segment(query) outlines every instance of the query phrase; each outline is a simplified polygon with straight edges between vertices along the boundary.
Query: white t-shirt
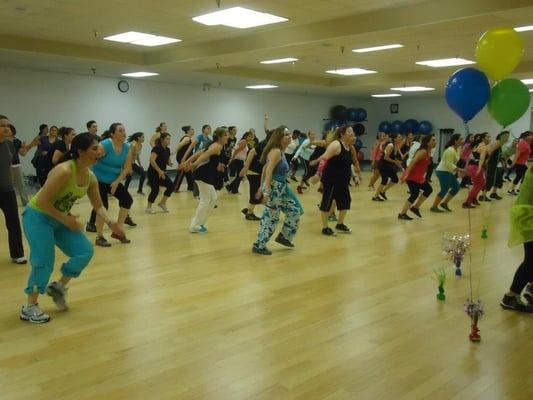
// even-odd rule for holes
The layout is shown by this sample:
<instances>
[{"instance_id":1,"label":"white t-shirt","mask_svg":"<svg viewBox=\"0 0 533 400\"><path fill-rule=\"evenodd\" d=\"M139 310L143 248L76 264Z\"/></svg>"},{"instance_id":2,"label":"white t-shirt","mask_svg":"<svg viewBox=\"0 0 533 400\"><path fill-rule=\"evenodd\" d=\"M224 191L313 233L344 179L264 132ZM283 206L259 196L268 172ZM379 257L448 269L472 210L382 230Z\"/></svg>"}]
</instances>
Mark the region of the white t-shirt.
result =
<instances>
[{"instance_id":1,"label":"white t-shirt","mask_svg":"<svg viewBox=\"0 0 533 400\"><path fill-rule=\"evenodd\" d=\"M291 155L295 152L299 145L299 140L297 139L291 138L291 142L290 143L285 150L285 154Z\"/></svg>"},{"instance_id":2,"label":"white t-shirt","mask_svg":"<svg viewBox=\"0 0 533 400\"><path fill-rule=\"evenodd\" d=\"M417 150L420 148L420 142L413 142L409 150L407 164L408 167L409 165L413 159Z\"/></svg>"}]
</instances>

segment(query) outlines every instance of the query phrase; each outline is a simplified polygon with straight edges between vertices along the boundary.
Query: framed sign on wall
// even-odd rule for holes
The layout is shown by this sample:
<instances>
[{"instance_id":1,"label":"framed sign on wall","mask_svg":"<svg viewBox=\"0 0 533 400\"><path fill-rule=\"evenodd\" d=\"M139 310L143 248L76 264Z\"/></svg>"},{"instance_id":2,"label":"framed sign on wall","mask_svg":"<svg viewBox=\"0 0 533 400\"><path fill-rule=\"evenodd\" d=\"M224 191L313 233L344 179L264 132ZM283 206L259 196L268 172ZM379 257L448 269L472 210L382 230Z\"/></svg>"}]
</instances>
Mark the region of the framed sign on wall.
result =
<instances>
[{"instance_id":1,"label":"framed sign on wall","mask_svg":"<svg viewBox=\"0 0 533 400\"><path fill-rule=\"evenodd\" d=\"M390 104L390 113L393 114L397 114L399 111L399 104L397 103L394 103Z\"/></svg>"}]
</instances>

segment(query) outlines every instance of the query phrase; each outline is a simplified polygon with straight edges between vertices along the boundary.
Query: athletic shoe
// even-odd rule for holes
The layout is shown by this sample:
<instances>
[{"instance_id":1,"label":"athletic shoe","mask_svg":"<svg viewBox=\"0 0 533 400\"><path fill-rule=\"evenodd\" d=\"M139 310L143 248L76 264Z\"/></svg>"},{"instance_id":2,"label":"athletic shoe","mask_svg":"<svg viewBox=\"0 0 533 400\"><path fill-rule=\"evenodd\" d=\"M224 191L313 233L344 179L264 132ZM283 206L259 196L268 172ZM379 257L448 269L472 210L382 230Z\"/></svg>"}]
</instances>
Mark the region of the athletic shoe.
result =
<instances>
[{"instance_id":1,"label":"athletic shoe","mask_svg":"<svg viewBox=\"0 0 533 400\"><path fill-rule=\"evenodd\" d=\"M453 211L449 208L447 203L442 203L441 202L440 207L443 209L448 212L452 212Z\"/></svg>"},{"instance_id":2,"label":"athletic shoe","mask_svg":"<svg viewBox=\"0 0 533 400\"><path fill-rule=\"evenodd\" d=\"M384 201L381 197L377 196L373 196L375 197L372 197L372 201L382 202Z\"/></svg>"},{"instance_id":3,"label":"athletic shoe","mask_svg":"<svg viewBox=\"0 0 533 400\"><path fill-rule=\"evenodd\" d=\"M95 245L97 246L104 247L111 247L111 245L104 237L98 236L95 241Z\"/></svg>"},{"instance_id":4,"label":"athletic shoe","mask_svg":"<svg viewBox=\"0 0 533 400\"><path fill-rule=\"evenodd\" d=\"M265 247L266 248L259 248L254 244L252 248L252 252L257 254L264 255L272 255L272 252Z\"/></svg>"},{"instance_id":5,"label":"athletic shoe","mask_svg":"<svg viewBox=\"0 0 533 400\"><path fill-rule=\"evenodd\" d=\"M241 210L241 214L242 213L246 216L248 213L248 208L244 208Z\"/></svg>"},{"instance_id":6,"label":"athletic shoe","mask_svg":"<svg viewBox=\"0 0 533 400\"><path fill-rule=\"evenodd\" d=\"M97 232L95 224L88 222L86 225L86 229L85 227L86 232L90 232L94 233Z\"/></svg>"},{"instance_id":7,"label":"athletic shoe","mask_svg":"<svg viewBox=\"0 0 533 400\"><path fill-rule=\"evenodd\" d=\"M529 304L533 306L533 284L528 284L525 289L523 294L526 299L529 303Z\"/></svg>"},{"instance_id":8,"label":"athletic shoe","mask_svg":"<svg viewBox=\"0 0 533 400\"><path fill-rule=\"evenodd\" d=\"M337 218L335 214L333 214L328 217L328 221L333 222L337 222Z\"/></svg>"},{"instance_id":9,"label":"athletic shoe","mask_svg":"<svg viewBox=\"0 0 533 400\"><path fill-rule=\"evenodd\" d=\"M28 261L27 260L25 257L20 257L16 258L12 258L12 262L19 265L27 264Z\"/></svg>"},{"instance_id":10,"label":"athletic shoe","mask_svg":"<svg viewBox=\"0 0 533 400\"><path fill-rule=\"evenodd\" d=\"M404 214L400 213L399 215L398 213L398 219L403 220L412 220L414 219L406 214Z\"/></svg>"},{"instance_id":11,"label":"athletic shoe","mask_svg":"<svg viewBox=\"0 0 533 400\"><path fill-rule=\"evenodd\" d=\"M446 212L442 210L437 207L431 207L430 210L431 212L438 213L443 213Z\"/></svg>"},{"instance_id":12,"label":"athletic shoe","mask_svg":"<svg viewBox=\"0 0 533 400\"><path fill-rule=\"evenodd\" d=\"M146 196L144 195L146 194L141 191L137 191L137 195L138 194L142 196Z\"/></svg>"},{"instance_id":13,"label":"athletic shoe","mask_svg":"<svg viewBox=\"0 0 533 400\"><path fill-rule=\"evenodd\" d=\"M515 196L519 194L514 190L508 190L507 194L508 193L509 195L513 195Z\"/></svg>"},{"instance_id":14,"label":"athletic shoe","mask_svg":"<svg viewBox=\"0 0 533 400\"><path fill-rule=\"evenodd\" d=\"M69 289L65 287L61 288L60 287L57 282L53 282L46 288L46 293L51 296L54 302L59 309L63 311L68 310L68 306L66 302L66 293Z\"/></svg>"},{"instance_id":15,"label":"athletic shoe","mask_svg":"<svg viewBox=\"0 0 533 400\"><path fill-rule=\"evenodd\" d=\"M297 182L297 180L295 176L292 176L289 178L295 182Z\"/></svg>"},{"instance_id":16,"label":"athletic shoe","mask_svg":"<svg viewBox=\"0 0 533 400\"><path fill-rule=\"evenodd\" d=\"M123 244L127 244L131 243L131 240L127 239L127 237L125 236L119 236L114 233L112 233L110 237L120 241Z\"/></svg>"},{"instance_id":17,"label":"athletic shoe","mask_svg":"<svg viewBox=\"0 0 533 400\"><path fill-rule=\"evenodd\" d=\"M192 228L188 231L191 233L207 233L207 228L205 226L201 225L200 226Z\"/></svg>"},{"instance_id":18,"label":"athletic shoe","mask_svg":"<svg viewBox=\"0 0 533 400\"><path fill-rule=\"evenodd\" d=\"M491 202L491 200L486 196L479 196L479 201L487 202Z\"/></svg>"},{"instance_id":19,"label":"athletic shoe","mask_svg":"<svg viewBox=\"0 0 533 400\"><path fill-rule=\"evenodd\" d=\"M301 186L297 186L297 190L298 194L303 194L303 190Z\"/></svg>"},{"instance_id":20,"label":"athletic shoe","mask_svg":"<svg viewBox=\"0 0 533 400\"><path fill-rule=\"evenodd\" d=\"M475 209L475 206L467 202L466 202L462 204L462 208L467 209Z\"/></svg>"},{"instance_id":21,"label":"athletic shoe","mask_svg":"<svg viewBox=\"0 0 533 400\"><path fill-rule=\"evenodd\" d=\"M331 228L327 227L322 229L322 234L328 236L336 236L336 234Z\"/></svg>"},{"instance_id":22,"label":"athletic shoe","mask_svg":"<svg viewBox=\"0 0 533 400\"><path fill-rule=\"evenodd\" d=\"M344 224L337 224L335 227L336 230L342 233L350 233L352 232L351 229Z\"/></svg>"},{"instance_id":23,"label":"athletic shoe","mask_svg":"<svg viewBox=\"0 0 533 400\"><path fill-rule=\"evenodd\" d=\"M50 317L46 314L39 308L38 304L27 304L22 307L20 314L20 319L26 321L34 323L46 323L50 321Z\"/></svg>"},{"instance_id":24,"label":"athletic shoe","mask_svg":"<svg viewBox=\"0 0 533 400\"><path fill-rule=\"evenodd\" d=\"M491 199L502 200L502 197L500 196L496 193L491 193L490 196Z\"/></svg>"},{"instance_id":25,"label":"athletic shoe","mask_svg":"<svg viewBox=\"0 0 533 400\"><path fill-rule=\"evenodd\" d=\"M505 295L500 302L501 307L505 309L529 313L533 313L533 305L523 303L520 296L511 296Z\"/></svg>"},{"instance_id":26,"label":"athletic shoe","mask_svg":"<svg viewBox=\"0 0 533 400\"><path fill-rule=\"evenodd\" d=\"M130 226L133 227L137 226L136 222L135 224L134 222L129 215L128 215L125 220L124 222L125 224Z\"/></svg>"},{"instance_id":27,"label":"athletic shoe","mask_svg":"<svg viewBox=\"0 0 533 400\"><path fill-rule=\"evenodd\" d=\"M145 213L150 214L154 214L156 213L151 207L147 207L145 210Z\"/></svg>"},{"instance_id":28,"label":"athletic shoe","mask_svg":"<svg viewBox=\"0 0 533 400\"><path fill-rule=\"evenodd\" d=\"M250 214L246 214L245 219L251 221L257 221L261 220L261 218L252 213L248 213Z\"/></svg>"},{"instance_id":29,"label":"athletic shoe","mask_svg":"<svg viewBox=\"0 0 533 400\"><path fill-rule=\"evenodd\" d=\"M381 192L380 194L379 192L379 196L384 200L388 200L388 199L385 193Z\"/></svg>"},{"instance_id":30,"label":"athletic shoe","mask_svg":"<svg viewBox=\"0 0 533 400\"><path fill-rule=\"evenodd\" d=\"M471 203L476 206L480 206L481 204L476 200L475 200Z\"/></svg>"},{"instance_id":31,"label":"athletic shoe","mask_svg":"<svg viewBox=\"0 0 533 400\"><path fill-rule=\"evenodd\" d=\"M280 244L286 247L293 248L294 248L294 244L292 243L287 239L280 233L276 238L275 241Z\"/></svg>"},{"instance_id":32,"label":"athletic shoe","mask_svg":"<svg viewBox=\"0 0 533 400\"><path fill-rule=\"evenodd\" d=\"M422 218L422 216L418 208L412 207L411 206L410 211L416 215L420 218Z\"/></svg>"},{"instance_id":33,"label":"athletic shoe","mask_svg":"<svg viewBox=\"0 0 533 400\"><path fill-rule=\"evenodd\" d=\"M163 212L164 213L168 213L169 211L166 205L166 204L159 203L158 206Z\"/></svg>"},{"instance_id":34,"label":"athletic shoe","mask_svg":"<svg viewBox=\"0 0 533 400\"><path fill-rule=\"evenodd\" d=\"M510 182L512 181L510 177L506 176L504 178L505 181Z\"/></svg>"},{"instance_id":35,"label":"athletic shoe","mask_svg":"<svg viewBox=\"0 0 533 400\"><path fill-rule=\"evenodd\" d=\"M304 183L306 187L310 187L310 185L307 180L303 181L303 183Z\"/></svg>"}]
</instances>

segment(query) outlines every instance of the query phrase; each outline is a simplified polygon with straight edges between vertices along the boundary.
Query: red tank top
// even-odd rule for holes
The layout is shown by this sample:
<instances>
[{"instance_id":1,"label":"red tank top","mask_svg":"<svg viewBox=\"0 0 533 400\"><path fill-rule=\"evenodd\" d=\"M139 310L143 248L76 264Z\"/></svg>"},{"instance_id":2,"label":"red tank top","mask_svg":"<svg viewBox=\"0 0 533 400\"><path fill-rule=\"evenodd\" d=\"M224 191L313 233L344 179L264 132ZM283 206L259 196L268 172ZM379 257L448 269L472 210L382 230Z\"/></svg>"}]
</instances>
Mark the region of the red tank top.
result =
<instances>
[{"instance_id":1,"label":"red tank top","mask_svg":"<svg viewBox=\"0 0 533 400\"><path fill-rule=\"evenodd\" d=\"M422 184L426 181L426 177L425 177L427 169L430 164L430 157L427 155L425 158L415 164L412 168L408 176L407 175L407 180L413 181L417 183Z\"/></svg>"}]
</instances>

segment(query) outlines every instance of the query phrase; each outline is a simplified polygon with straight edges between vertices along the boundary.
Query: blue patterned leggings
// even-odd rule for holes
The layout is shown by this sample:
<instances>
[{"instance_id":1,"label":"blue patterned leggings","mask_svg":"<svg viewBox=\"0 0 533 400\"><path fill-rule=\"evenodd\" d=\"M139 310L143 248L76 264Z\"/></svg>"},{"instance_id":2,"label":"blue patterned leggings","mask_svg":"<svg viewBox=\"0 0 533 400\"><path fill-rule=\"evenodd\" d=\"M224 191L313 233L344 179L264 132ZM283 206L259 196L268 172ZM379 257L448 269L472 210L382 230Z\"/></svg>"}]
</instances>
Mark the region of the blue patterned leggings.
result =
<instances>
[{"instance_id":1,"label":"blue patterned leggings","mask_svg":"<svg viewBox=\"0 0 533 400\"><path fill-rule=\"evenodd\" d=\"M281 232L284 238L292 242L293 239L297 232L300 216L300 209L294 200L288 194L288 188L286 183L273 181L271 195L267 203L261 218L257 240L254 244L257 248L261 249L265 248L267 243L272 236L278 224L281 212L285 213L285 220Z\"/></svg>"}]
</instances>

